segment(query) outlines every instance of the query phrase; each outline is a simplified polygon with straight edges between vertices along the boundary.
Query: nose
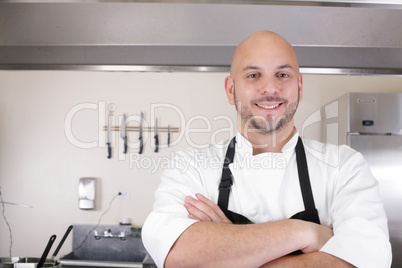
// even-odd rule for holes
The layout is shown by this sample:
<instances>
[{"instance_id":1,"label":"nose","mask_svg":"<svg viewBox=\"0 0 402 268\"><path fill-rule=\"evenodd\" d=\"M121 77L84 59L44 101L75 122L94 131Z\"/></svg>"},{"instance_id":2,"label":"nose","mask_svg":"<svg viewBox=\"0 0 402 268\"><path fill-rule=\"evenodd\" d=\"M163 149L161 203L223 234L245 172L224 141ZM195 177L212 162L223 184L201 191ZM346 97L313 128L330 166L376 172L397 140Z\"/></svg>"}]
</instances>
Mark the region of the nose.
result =
<instances>
[{"instance_id":1,"label":"nose","mask_svg":"<svg viewBox=\"0 0 402 268\"><path fill-rule=\"evenodd\" d=\"M279 90L279 86L277 81L275 79L271 78L263 78L265 79L261 80L260 90L261 94L266 95L275 95L277 94Z\"/></svg>"}]
</instances>

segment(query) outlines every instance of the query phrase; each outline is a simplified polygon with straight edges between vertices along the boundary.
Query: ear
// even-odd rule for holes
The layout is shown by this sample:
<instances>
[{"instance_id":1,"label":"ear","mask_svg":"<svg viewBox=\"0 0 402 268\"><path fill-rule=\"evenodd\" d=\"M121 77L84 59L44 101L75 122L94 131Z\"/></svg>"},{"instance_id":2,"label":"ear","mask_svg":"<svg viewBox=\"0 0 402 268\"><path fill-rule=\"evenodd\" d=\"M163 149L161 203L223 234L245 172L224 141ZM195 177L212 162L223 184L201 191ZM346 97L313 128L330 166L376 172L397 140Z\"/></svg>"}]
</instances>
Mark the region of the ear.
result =
<instances>
[{"instance_id":1,"label":"ear","mask_svg":"<svg viewBox=\"0 0 402 268\"><path fill-rule=\"evenodd\" d=\"M234 93L234 82L230 76L227 76L225 79L225 91L228 98L230 104L234 105L235 104Z\"/></svg>"},{"instance_id":2,"label":"ear","mask_svg":"<svg viewBox=\"0 0 402 268\"><path fill-rule=\"evenodd\" d=\"M303 78L302 74L299 74L299 84L298 82L299 88L299 102L303 101L302 100L303 86Z\"/></svg>"}]
</instances>

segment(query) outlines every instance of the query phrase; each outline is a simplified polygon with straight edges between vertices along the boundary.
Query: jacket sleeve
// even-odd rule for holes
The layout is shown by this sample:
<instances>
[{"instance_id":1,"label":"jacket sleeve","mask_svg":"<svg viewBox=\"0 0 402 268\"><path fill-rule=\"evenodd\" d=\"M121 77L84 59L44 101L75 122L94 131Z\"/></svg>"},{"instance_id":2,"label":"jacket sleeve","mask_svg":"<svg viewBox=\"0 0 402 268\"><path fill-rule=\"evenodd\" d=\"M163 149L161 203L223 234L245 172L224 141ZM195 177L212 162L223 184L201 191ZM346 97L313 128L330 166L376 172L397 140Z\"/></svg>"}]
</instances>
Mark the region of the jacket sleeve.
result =
<instances>
[{"instance_id":1,"label":"jacket sleeve","mask_svg":"<svg viewBox=\"0 0 402 268\"><path fill-rule=\"evenodd\" d=\"M347 146L341 146L339 149L339 171L337 175L333 200L330 209L330 214L332 218L334 235L324 246L320 251L325 252L343 259L357 267L372 268L381 268L390 267L392 258L391 248L388 231L387 220L378 189L378 183L372 174L366 162L361 154L356 152Z\"/></svg>"},{"instance_id":2,"label":"jacket sleeve","mask_svg":"<svg viewBox=\"0 0 402 268\"><path fill-rule=\"evenodd\" d=\"M161 181L155 193L155 201L153 206L153 210L147 218L142 229L142 236L144 245L147 250L154 260L158 267L163 267L166 258L171 248L180 235L191 225L197 221L188 218L188 213L184 206L184 197L188 195L194 196L196 192L205 194L205 189L203 188L201 175L196 166L191 153L187 152L179 152L174 156L170 162L170 166L164 171L161 177Z\"/></svg>"}]
</instances>

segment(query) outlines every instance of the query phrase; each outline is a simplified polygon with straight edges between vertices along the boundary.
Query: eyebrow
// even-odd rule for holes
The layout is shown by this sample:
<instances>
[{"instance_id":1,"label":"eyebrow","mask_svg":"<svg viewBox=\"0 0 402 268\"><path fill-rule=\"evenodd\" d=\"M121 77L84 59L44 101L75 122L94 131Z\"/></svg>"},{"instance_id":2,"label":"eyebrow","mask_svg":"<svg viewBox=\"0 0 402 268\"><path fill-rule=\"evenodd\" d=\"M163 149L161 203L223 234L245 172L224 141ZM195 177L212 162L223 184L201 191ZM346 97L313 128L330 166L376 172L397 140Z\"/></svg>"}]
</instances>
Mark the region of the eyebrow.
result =
<instances>
[{"instance_id":1,"label":"eyebrow","mask_svg":"<svg viewBox=\"0 0 402 268\"><path fill-rule=\"evenodd\" d=\"M258 66L254 66L252 65L250 66L246 66L242 71L243 73L251 70L261 70L262 68ZM291 69L294 70L294 68L289 64L282 64L284 65L280 65L275 68L277 70L287 69Z\"/></svg>"},{"instance_id":2,"label":"eyebrow","mask_svg":"<svg viewBox=\"0 0 402 268\"><path fill-rule=\"evenodd\" d=\"M284 64L276 67L277 70L286 69L294 69L291 65L287 64Z\"/></svg>"},{"instance_id":3,"label":"eyebrow","mask_svg":"<svg viewBox=\"0 0 402 268\"><path fill-rule=\"evenodd\" d=\"M247 67L243 68L242 72L246 72L250 70L260 70L263 68L256 66L245 66Z\"/></svg>"}]
</instances>

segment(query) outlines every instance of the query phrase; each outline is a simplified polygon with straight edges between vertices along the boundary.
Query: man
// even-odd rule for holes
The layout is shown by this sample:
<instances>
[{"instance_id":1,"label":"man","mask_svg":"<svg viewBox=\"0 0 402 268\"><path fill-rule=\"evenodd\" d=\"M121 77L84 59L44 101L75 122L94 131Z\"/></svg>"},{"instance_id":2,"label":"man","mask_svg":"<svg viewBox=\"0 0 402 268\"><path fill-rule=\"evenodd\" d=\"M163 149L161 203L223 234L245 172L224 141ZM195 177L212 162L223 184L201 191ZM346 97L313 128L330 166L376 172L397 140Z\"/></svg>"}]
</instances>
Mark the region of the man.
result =
<instances>
[{"instance_id":1,"label":"man","mask_svg":"<svg viewBox=\"0 0 402 268\"><path fill-rule=\"evenodd\" d=\"M362 156L348 147L322 144L314 141L301 140L294 126L294 115L303 93L303 85L296 55L291 45L279 35L265 30L254 34L242 42L236 49L233 56L230 76L225 79L225 89L230 104L235 105L238 115L238 133L227 147L224 142L203 150L189 149L176 155L170 168L165 171L155 195L154 211L148 216L143 229L143 239L145 246L159 267L372 267L389 267L391 262L391 250L388 236L387 221L378 191L377 184ZM183 173L174 168L183 159L190 160L191 166ZM222 164L217 167L211 164L213 159L219 159Z\"/></svg>"}]
</instances>

